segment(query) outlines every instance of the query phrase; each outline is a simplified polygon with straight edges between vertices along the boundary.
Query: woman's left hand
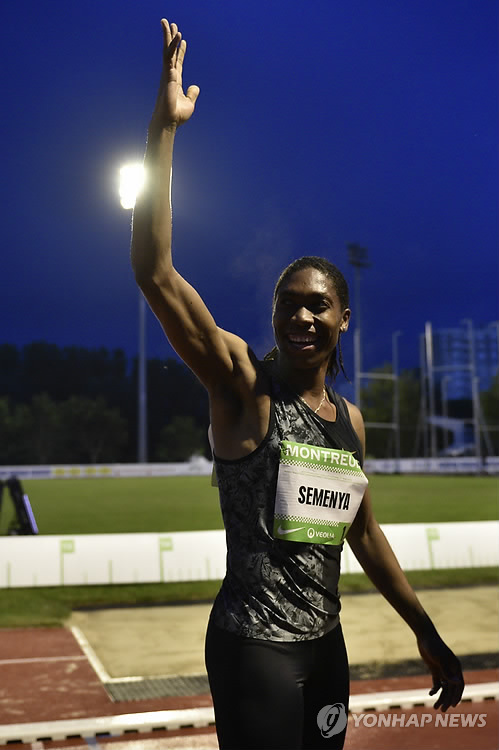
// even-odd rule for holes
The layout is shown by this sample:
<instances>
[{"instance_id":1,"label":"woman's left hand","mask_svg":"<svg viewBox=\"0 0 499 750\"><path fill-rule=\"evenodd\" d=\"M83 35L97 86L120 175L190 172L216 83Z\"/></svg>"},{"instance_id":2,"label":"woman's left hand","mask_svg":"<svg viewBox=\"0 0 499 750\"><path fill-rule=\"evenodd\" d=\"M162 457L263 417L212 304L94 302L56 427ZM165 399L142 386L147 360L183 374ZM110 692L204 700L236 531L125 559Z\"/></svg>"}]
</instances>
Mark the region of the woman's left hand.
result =
<instances>
[{"instance_id":1,"label":"woman's left hand","mask_svg":"<svg viewBox=\"0 0 499 750\"><path fill-rule=\"evenodd\" d=\"M433 708L445 711L451 706L456 706L461 699L464 688L464 681L460 661L439 636L435 630L434 632L418 639L418 647L421 655L431 672L433 680L433 688L429 691L432 696L440 690L442 690Z\"/></svg>"}]
</instances>

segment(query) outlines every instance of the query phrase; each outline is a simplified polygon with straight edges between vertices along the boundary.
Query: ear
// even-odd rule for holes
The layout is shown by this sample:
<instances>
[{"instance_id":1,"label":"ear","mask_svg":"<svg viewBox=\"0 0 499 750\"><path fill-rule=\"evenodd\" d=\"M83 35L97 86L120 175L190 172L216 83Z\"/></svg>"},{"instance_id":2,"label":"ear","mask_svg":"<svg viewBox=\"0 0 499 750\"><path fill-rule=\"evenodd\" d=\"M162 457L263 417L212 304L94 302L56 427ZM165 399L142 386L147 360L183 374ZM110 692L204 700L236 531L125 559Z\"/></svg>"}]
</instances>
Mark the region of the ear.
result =
<instances>
[{"instance_id":1,"label":"ear","mask_svg":"<svg viewBox=\"0 0 499 750\"><path fill-rule=\"evenodd\" d=\"M340 326L340 333L344 333L348 330L351 313L351 309L347 308L343 311Z\"/></svg>"}]
</instances>

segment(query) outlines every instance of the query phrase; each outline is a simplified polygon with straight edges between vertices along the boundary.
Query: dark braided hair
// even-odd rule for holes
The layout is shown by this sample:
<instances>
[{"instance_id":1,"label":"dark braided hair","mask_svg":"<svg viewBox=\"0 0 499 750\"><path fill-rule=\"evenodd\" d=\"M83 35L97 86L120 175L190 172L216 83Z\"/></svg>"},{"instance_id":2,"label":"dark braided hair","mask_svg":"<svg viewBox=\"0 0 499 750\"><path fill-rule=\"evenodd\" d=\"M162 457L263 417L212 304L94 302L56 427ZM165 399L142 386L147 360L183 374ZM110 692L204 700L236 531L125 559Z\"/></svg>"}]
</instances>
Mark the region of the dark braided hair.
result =
<instances>
[{"instance_id":1,"label":"dark braided hair","mask_svg":"<svg viewBox=\"0 0 499 750\"><path fill-rule=\"evenodd\" d=\"M273 308L274 310L278 294L281 286L287 279L295 273L304 269L313 268L323 273L332 283L340 302L342 311L349 307L349 294L348 285L341 271L332 263L323 257L313 256L303 256L290 264L283 270L278 279L274 289L273 298ZM340 332L338 339L337 347L333 350L328 364L327 375L334 380L341 369L346 379L348 378L345 372L340 340L341 334ZM279 350L275 347L263 358L267 360L275 359Z\"/></svg>"}]
</instances>

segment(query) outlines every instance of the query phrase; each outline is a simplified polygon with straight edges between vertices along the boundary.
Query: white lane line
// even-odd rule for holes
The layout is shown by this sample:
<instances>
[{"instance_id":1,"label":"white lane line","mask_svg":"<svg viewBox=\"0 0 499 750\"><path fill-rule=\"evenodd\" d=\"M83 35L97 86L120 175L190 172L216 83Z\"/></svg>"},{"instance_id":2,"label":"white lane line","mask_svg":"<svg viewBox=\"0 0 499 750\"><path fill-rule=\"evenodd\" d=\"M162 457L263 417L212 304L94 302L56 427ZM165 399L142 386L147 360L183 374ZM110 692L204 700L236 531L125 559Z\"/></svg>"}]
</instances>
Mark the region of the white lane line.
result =
<instances>
[{"instance_id":1,"label":"white lane line","mask_svg":"<svg viewBox=\"0 0 499 750\"><path fill-rule=\"evenodd\" d=\"M92 667L103 684L112 680L110 676L89 643L82 631L76 626L71 626L70 629Z\"/></svg>"},{"instance_id":2,"label":"white lane line","mask_svg":"<svg viewBox=\"0 0 499 750\"><path fill-rule=\"evenodd\" d=\"M430 696L427 689L410 689L408 690L386 691L354 695L350 695L349 709L351 713L370 711L381 711L393 708L410 708L423 706L428 707L433 705L435 701L435 696ZM462 701L479 702L499 699L499 682L490 682L465 685Z\"/></svg>"},{"instance_id":3,"label":"white lane line","mask_svg":"<svg viewBox=\"0 0 499 750\"><path fill-rule=\"evenodd\" d=\"M72 719L12 725L0 725L0 743L5 744L15 741L29 743L34 742L41 737L54 741L59 740L64 740L72 736L80 736L88 743L89 738L95 738L104 734L117 736L129 732L148 732L160 728L166 730L196 727L207 727L214 723L214 711L212 707L202 707L202 708L146 712L113 716L93 717L82 719Z\"/></svg>"},{"instance_id":4,"label":"white lane line","mask_svg":"<svg viewBox=\"0 0 499 750\"><path fill-rule=\"evenodd\" d=\"M75 661L82 660L86 660L87 657L82 655L77 655L73 656L47 657L31 657L12 659L4 659L0 660L0 666L4 665L17 664L42 663L49 662Z\"/></svg>"},{"instance_id":5,"label":"white lane line","mask_svg":"<svg viewBox=\"0 0 499 750\"><path fill-rule=\"evenodd\" d=\"M196 708L106 716L38 723L30 723L0 726L0 743L16 742L33 743L41 737L54 741L61 740L80 735L89 745L88 738L96 738L104 734L116 736L130 732L151 732L155 730L176 730L184 728L213 726L215 720L213 707L200 707ZM381 711L396 707L415 708L434 702L435 698L428 695L426 690L412 690L356 695L351 697L350 711L353 713L370 710ZM463 698L473 702L499 699L499 682L472 684L465 687ZM462 712L468 712L468 706L463 705Z\"/></svg>"}]
</instances>

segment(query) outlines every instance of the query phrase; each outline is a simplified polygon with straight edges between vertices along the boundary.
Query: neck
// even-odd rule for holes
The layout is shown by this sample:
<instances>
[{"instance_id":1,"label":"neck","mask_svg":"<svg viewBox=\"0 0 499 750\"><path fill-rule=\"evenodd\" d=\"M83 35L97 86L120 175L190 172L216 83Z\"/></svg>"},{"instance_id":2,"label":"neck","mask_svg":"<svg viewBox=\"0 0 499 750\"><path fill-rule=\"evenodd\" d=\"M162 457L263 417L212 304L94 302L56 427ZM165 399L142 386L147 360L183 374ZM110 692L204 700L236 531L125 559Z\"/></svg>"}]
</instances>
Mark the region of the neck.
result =
<instances>
[{"instance_id":1,"label":"neck","mask_svg":"<svg viewBox=\"0 0 499 750\"><path fill-rule=\"evenodd\" d=\"M310 395L313 397L320 397L323 392L327 370L327 362L317 368L309 368L299 369L291 365L278 355L276 361L276 371L280 378L293 390L299 395Z\"/></svg>"}]
</instances>

